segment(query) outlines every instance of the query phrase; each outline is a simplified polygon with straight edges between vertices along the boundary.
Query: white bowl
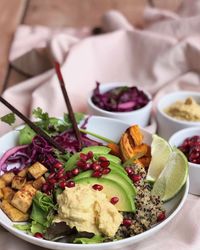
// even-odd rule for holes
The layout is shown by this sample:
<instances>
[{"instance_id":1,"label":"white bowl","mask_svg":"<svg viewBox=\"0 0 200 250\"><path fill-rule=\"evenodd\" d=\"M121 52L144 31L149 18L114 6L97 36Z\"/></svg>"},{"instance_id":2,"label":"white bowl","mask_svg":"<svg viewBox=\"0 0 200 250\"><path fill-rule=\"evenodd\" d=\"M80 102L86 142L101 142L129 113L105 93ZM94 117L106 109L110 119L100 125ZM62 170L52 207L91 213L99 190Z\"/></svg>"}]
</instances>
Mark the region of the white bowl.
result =
<instances>
[{"instance_id":1,"label":"white bowl","mask_svg":"<svg viewBox=\"0 0 200 250\"><path fill-rule=\"evenodd\" d=\"M200 195L200 164L197 164L189 162L189 172L190 186L189 191L191 194ZM183 129L178 132L177 132L170 137L169 141L170 145L175 146L177 147L181 145L186 138L191 137L195 135L199 135L200 137L200 126L198 127L194 127Z\"/></svg>"},{"instance_id":2,"label":"white bowl","mask_svg":"<svg viewBox=\"0 0 200 250\"><path fill-rule=\"evenodd\" d=\"M157 232L173 219L179 211L183 205L186 199L188 192L189 185L188 180L187 182L178 194L172 199L164 204L166 211L166 219L159 223L150 229L140 234L124 239L117 241L105 243L97 244L91 244L87 245L63 243L59 242L54 242L36 238L21 231L13 227L13 224L7 216L0 210L0 224L11 233L24 240L41 247L45 247L49 249L60 250L89 250L93 249L102 250L125 249L130 246L131 248L137 243L146 241L145 239L154 235L156 236ZM130 126L123 122L113 119L95 116L89 118L87 125L87 130L94 133L101 135L110 139L114 141L118 142L122 133ZM6 134L0 138L0 156L7 150L17 144L18 137L19 135L19 131L15 130ZM144 142L150 144L152 140L152 135L148 132L143 129L142 128L142 132L144 136Z\"/></svg>"},{"instance_id":3,"label":"white bowl","mask_svg":"<svg viewBox=\"0 0 200 250\"><path fill-rule=\"evenodd\" d=\"M147 92L143 90L144 93L148 96L150 100L147 105L144 106L144 107L134 111L126 112L112 112L104 110L98 107L91 101L92 93L90 93L88 100L88 110L89 114L107 117L117 119L127 123L131 125L133 124L137 124L141 126L142 127L147 127L145 126L149 125L151 112L152 108L152 103L151 99L152 99L151 95ZM112 82L114 83L105 83L100 85L100 93L104 93L108 91L117 87L126 86L131 86L130 84L126 83L118 83ZM138 88L138 89L142 90L139 88Z\"/></svg>"},{"instance_id":4,"label":"white bowl","mask_svg":"<svg viewBox=\"0 0 200 250\"><path fill-rule=\"evenodd\" d=\"M156 109L156 114L158 129L158 134L162 137L166 139L170 139L168 138L177 131L181 130L182 129L194 126L200 126L200 122L185 121L176 119L171 117L164 112L165 108L169 107L169 106L177 101L183 101L189 97L193 97L200 105L200 93L196 92L188 91L178 91L166 95L164 96L158 101Z\"/></svg>"}]
</instances>

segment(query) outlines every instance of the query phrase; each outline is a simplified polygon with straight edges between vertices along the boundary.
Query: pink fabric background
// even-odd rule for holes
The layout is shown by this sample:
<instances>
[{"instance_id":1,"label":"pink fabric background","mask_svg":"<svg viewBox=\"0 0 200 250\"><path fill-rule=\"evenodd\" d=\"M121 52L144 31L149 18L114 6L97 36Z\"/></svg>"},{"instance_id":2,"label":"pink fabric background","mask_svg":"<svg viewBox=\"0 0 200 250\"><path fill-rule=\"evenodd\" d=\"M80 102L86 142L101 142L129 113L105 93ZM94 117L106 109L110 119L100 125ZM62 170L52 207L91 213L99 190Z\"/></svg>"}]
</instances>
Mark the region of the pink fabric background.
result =
<instances>
[{"instance_id":1,"label":"pink fabric background","mask_svg":"<svg viewBox=\"0 0 200 250\"><path fill-rule=\"evenodd\" d=\"M126 81L142 87L153 94L155 103L164 94L179 89L190 89L200 91L200 36L199 32L200 22L200 0L185 0L183 4L177 13L149 8L145 10L144 15L146 22L144 29L136 29L119 12L111 11L105 14L102 19L102 24L107 33L99 36L90 36L90 31L87 27L80 30L69 29L51 30L45 27L34 27L21 26L17 31L10 55L10 61L19 68L30 71L34 76L44 65L45 55L42 59L36 56L35 51L43 51L43 56L50 52L62 65L62 69L71 101L75 111L86 111L86 99L88 94L94 87L96 79L103 83L117 81ZM182 250L200 249L200 226L198 221L200 208L200 202L198 197L189 195L183 208L176 218L155 236L129 249L156 250L154 249L171 250L184 249ZM32 109L39 106L52 115L60 116L66 109L54 70L51 69L5 91L3 96L25 114L30 116ZM2 228L0 228L0 249L10 250L37 249L41 248L31 245L13 236ZM0 135L11 129L6 125L0 124ZM7 108L0 104L0 117L8 112ZM18 119L17 124L22 122Z\"/></svg>"}]
</instances>

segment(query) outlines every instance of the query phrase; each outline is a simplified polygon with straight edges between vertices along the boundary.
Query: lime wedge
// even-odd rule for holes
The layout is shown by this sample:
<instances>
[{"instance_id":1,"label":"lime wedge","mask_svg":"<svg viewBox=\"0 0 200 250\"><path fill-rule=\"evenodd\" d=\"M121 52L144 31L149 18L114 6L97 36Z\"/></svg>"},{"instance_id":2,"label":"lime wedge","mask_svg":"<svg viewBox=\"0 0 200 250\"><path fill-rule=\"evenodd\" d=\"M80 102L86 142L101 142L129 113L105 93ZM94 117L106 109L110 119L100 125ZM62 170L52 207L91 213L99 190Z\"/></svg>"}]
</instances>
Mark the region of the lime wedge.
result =
<instances>
[{"instance_id":1,"label":"lime wedge","mask_svg":"<svg viewBox=\"0 0 200 250\"><path fill-rule=\"evenodd\" d=\"M153 139L151 145L151 152L152 158L148 169L147 178L146 176L147 181L154 182L158 177L162 171L167 161L169 156L172 151L172 149L168 143L167 141L166 141L162 138L156 135L153 135Z\"/></svg>"},{"instance_id":2,"label":"lime wedge","mask_svg":"<svg viewBox=\"0 0 200 250\"><path fill-rule=\"evenodd\" d=\"M163 170L156 181L155 182L152 191L152 195L155 195L160 196L162 201L166 201L172 198L178 193L185 183L187 179L188 173L188 162L184 154L179 150L175 148L174 148L172 153L170 154L168 159Z\"/></svg>"}]
</instances>

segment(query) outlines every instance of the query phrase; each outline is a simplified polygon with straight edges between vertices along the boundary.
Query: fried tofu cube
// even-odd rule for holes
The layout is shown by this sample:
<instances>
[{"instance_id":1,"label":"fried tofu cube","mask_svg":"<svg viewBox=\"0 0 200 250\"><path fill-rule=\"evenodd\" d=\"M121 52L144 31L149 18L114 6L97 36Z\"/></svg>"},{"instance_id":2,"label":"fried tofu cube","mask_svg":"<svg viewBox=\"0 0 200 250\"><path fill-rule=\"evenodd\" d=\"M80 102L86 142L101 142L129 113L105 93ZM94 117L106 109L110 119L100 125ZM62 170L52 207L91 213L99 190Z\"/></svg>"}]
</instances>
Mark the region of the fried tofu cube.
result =
<instances>
[{"instance_id":1,"label":"fried tofu cube","mask_svg":"<svg viewBox=\"0 0 200 250\"><path fill-rule=\"evenodd\" d=\"M8 200L10 202L12 199L15 193L15 192L12 188L8 187L4 187L3 189L2 187L3 198L4 200Z\"/></svg>"},{"instance_id":2,"label":"fried tofu cube","mask_svg":"<svg viewBox=\"0 0 200 250\"><path fill-rule=\"evenodd\" d=\"M6 186L6 182L2 179L0 177L0 188L2 188Z\"/></svg>"},{"instance_id":3,"label":"fried tofu cube","mask_svg":"<svg viewBox=\"0 0 200 250\"><path fill-rule=\"evenodd\" d=\"M28 168L25 168L21 170L17 175L21 177L26 177L28 170Z\"/></svg>"},{"instance_id":4,"label":"fried tofu cube","mask_svg":"<svg viewBox=\"0 0 200 250\"><path fill-rule=\"evenodd\" d=\"M28 172L36 179L43 175L43 174L47 172L48 169L40 163L38 162L35 163L31 166L29 167Z\"/></svg>"},{"instance_id":5,"label":"fried tofu cube","mask_svg":"<svg viewBox=\"0 0 200 250\"><path fill-rule=\"evenodd\" d=\"M5 180L6 185L9 185L11 183L13 178L14 178L15 174L13 172L9 172L4 174L1 176L1 178L4 182Z\"/></svg>"},{"instance_id":6,"label":"fried tofu cube","mask_svg":"<svg viewBox=\"0 0 200 250\"><path fill-rule=\"evenodd\" d=\"M40 190L43 184L46 182L43 176L42 176L38 178L32 183L34 184L32 184L35 189Z\"/></svg>"},{"instance_id":7,"label":"fried tofu cube","mask_svg":"<svg viewBox=\"0 0 200 250\"><path fill-rule=\"evenodd\" d=\"M12 188L14 189L18 189L19 190L24 186L26 182L26 178L24 177L18 176L14 176L13 180L12 181Z\"/></svg>"},{"instance_id":8,"label":"fried tofu cube","mask_svg":"<svg viewBox=\"0 0 200 250\"><path fill-rule=\"evenodd\" d=\"M1 188L0 190L0 199L4 198L3 197L3 193Z\"/></svg>"},{"instance_id":9,"label":"fried tofu cube","mask_svg":"<svg viewBox=\"0 0 200 250\"><path fill-rule=\"evenodd\" d=\"M29 217L30 216L26 213L23 213L11 205L7 200L3 200L0 205L0 207L3 211L12 221L16 222L20 222L27 221Z\"/></svg>"},{"instance_id":10,"label":"fried tofu cube","mask_svg":"<svg viewBox=\"0 0 200 250\"><path fill-rule=\"evenodd\" d=\"M16 208L20 210L21 212L26 213L30 207L32 203L33 198L37 190L30 184L26 184L22 189L16 192L12 200L11 199L11 204Z\"/></svg>"}]
</instances>

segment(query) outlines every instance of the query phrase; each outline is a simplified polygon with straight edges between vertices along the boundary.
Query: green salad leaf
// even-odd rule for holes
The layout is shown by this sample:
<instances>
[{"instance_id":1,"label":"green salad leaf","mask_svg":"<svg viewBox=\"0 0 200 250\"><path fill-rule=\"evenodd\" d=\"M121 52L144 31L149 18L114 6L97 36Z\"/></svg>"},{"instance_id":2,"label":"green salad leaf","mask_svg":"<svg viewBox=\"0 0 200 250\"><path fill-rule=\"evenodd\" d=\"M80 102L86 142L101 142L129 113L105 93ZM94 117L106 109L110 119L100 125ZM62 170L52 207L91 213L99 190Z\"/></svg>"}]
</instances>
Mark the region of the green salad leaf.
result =
<instances>
[{"instance_id":1,"label":"green salad leaf","mask_svg":"<svg viewBox=\"0 0 200 250\"><path fill-rule=\"evenodd\" d=\"M73 243L80 244L90 244L101 243L103 242L105 238L100 235L95 235L91 238L76 238L73 242Z\"/></svg>"},{"instance_id":2,"label":"green salad leaf","mask_svg":"<svg viewBox=\"0 0 200 250\"><path fill-rule=\"evenodd\" d=\"M14 113L10 113L6 115L1 117L0 118L1 121L8 124L9 125L11 125L15 123L16 119Z\"/></svg>"}]
</instances>

